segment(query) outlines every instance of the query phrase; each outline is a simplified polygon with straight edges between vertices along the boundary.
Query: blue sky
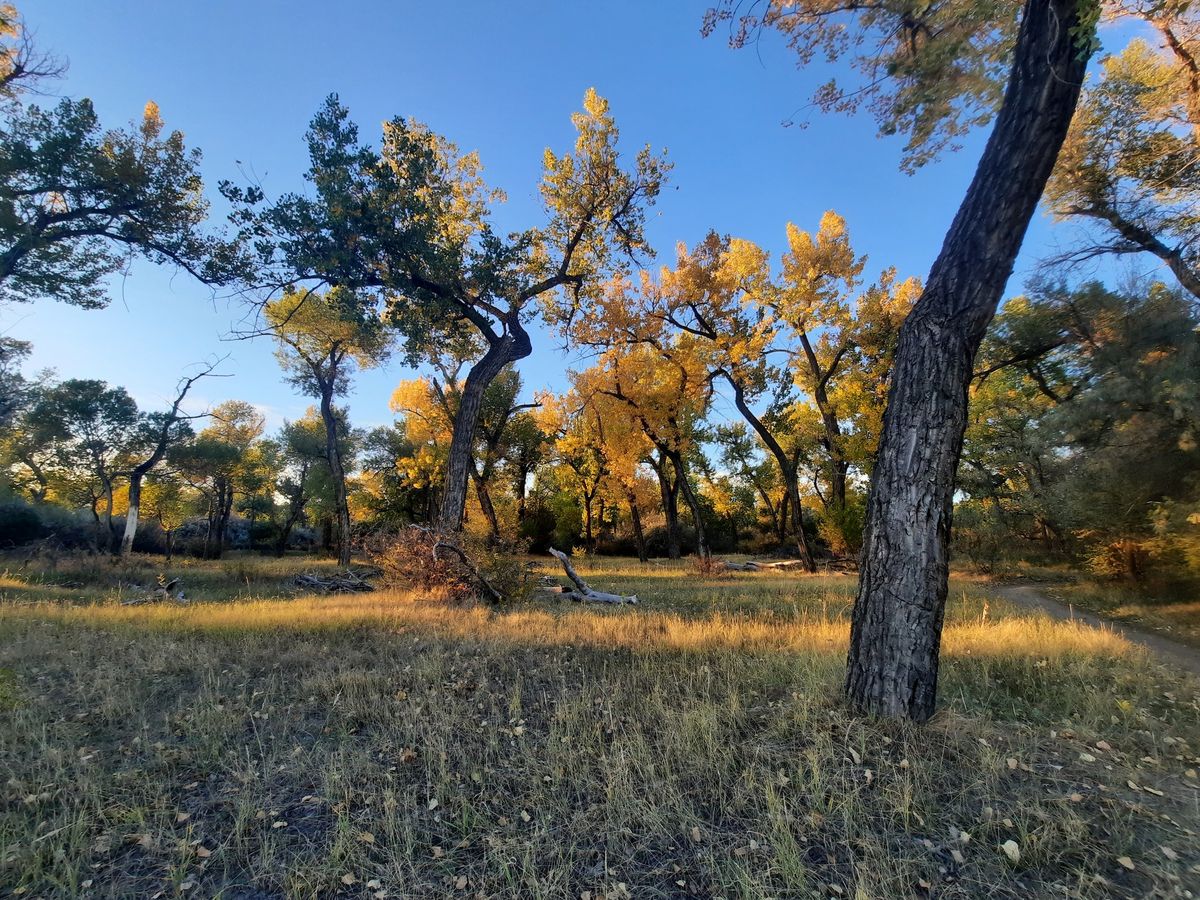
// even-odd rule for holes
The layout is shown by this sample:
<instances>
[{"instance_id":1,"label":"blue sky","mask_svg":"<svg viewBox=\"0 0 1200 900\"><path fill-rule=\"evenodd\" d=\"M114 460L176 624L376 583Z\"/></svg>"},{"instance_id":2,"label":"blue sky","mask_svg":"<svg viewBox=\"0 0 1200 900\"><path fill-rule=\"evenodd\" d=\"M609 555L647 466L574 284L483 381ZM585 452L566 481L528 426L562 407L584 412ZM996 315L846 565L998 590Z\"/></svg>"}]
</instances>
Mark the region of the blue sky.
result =
<instances>
[{"instance_id":1,"label":"blue sky","mask_svg":"<svg viewBox=\"0 0 1200 900\"><path fill-rule=\"evenodd\" d=\"M380 122L396 114L418 118L467 149L479 150L488 180L509 194L495 218L503 229L541 224L537 192L543 148L566 149L573 138L569 117L590 85L610 100L628 150L647 142L668 151L675 167L648 231L664 262L671 259L675 241L694 242L711 228L751 239L778 254L788 220L813 230L826 208L845 215L857 250L869 254L868 272L895 264L902 275L925 275L969 180L985 135L973 135L964 148L910 177L899 172L900 140L877 140L871 119L813 115L807 128L784 127L828 73L819 67L799 71L780 41L765 39L756 50L730 51L722 34L703 40L698 32L706 1L484 2L425 4L346 0L337 7L308 0L176 3L27 0L19 5L41 46L63 56L71 65L59 92L92 98L103 122L112 127L138 117L146 100L155 99L169 128L179 128L204 154L203 171L212 196L218 180L252 171L271 195L302 187L304 128L326 94L338 92L367 138L375 138ZM33 368L53 367L61 377L94 377L125 386L144 408L161 407L188 364L229 353L222 370L235 376L198 385L195 407L234 397L261 405L272 426L301 414L309 403L281 379L269 340L225 341L246 310L218 297L186 275L142 264L111 284L112 304L105 311L84 311L51 302L0 308L0 332L34 342ZM396 363L359 376L349 402L355 425L390 422L386 401L397 380L413 374ZM520 367L529 388L564 386L564 368L578 365L543 335ZM1017 291L1040 257L1070 236L1038 213L1009 289Z\"/></svg>"}]
</instances>

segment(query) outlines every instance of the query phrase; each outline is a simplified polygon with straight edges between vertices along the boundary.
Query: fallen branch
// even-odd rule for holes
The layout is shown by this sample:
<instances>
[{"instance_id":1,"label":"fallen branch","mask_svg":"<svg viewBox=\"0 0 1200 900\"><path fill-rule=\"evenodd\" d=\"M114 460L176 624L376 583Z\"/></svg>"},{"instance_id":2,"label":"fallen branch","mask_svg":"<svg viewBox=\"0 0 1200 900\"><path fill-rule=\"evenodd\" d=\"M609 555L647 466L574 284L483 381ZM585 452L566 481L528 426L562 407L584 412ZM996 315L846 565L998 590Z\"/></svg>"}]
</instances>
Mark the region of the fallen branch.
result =
<instances>
[{"instance_id":1,"label":"fallen branch","mask_svg":"<svg viewBox=\"0 0 1200 900\"><path fill-rule=\"evenodd\" d=\"M327 594L336 593L357 593L374 591L374 587L367 581L368 573L358 573L347 569L346 572L329 575L319 575L315 573L303 573L294 577L292 584L305 590Z\"/></svg>"},{"instance_id":2,"label":"fallen branch","mask_svg":"<svg viewBox=\"0 0 1200 900\"><path fill-rule=\"evenodd\" d=\"M636 595L627 596L594 590L579 576L571 565L566 554L552 547L548 550L562 565L567 577L576 588L572 591L563 591L564 596L578 602L582 601L612 603L639 603Z\"/></svg>"},{"instance_id":3,"label":"fallen branch","mask_svg":"<svg viewBox=\"0 0 1200 900\"><path fill-rule=\"evenodd\" d=\"M181 579L177 577L167 581L165 577L160 575L158 581L157 587L144 595L130 598L121 602L123 606L131 606L157 602L173 601L183 605L188 603L181 585Z\"/></svg>"},{"instance_id":4,"label":"fallen branch","mask_svg":"<svg viewBox=\"0 0 1200 900\"><path fill-rule=\"evenodd\" d=\"M446 550L456 555L464 568L468 570L472 577L491 597L495 602L503 602L505 598L487 579L464 551L453 543L438 539L434 542L433 551L434 560L440 562L439 551Z\"/></svg>"}]
</instances>

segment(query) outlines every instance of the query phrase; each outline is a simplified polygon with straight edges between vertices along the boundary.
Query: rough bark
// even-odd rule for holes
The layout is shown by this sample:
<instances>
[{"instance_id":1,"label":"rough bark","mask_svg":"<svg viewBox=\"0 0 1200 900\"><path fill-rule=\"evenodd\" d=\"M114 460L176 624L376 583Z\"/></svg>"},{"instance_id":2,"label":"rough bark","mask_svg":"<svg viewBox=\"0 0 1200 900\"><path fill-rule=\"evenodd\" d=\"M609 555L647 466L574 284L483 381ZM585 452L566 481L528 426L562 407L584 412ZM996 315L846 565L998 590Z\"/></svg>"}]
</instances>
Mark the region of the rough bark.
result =
<instances>
[{"instance_id":1,"label":"rough bark","mask_svg":"<svg viewBox=\"0 0 1200 900\"><path fill-rule=\"evenodd\" d=\"M972 182L929 275L924 293L901 328L877 462L873 471L859 589L853 616L845 689L850 703L871 714L925 721L935 710L940 640L947 589L948 555L954 480L966 422L967 396L976 350L995 311L1029 223L1054 164L1077 103L1086 63L1077 31L1076 0L1026 0L1004 101Z\"/></svg>"},{"instance_id":2,"label":"rough bark","mask_svg":"<svg viewBox=\"0 0 1200 900\"><path fill-rule=\"evenodd\" d=\"M448 457L441 504L436 525L440 532L453 533L461 529L475 441L483 395L487 388L506 366L530 355L532 347L529 335L515 319L507 323L508 329L506 333L489 341L489 349L471 368L465 381L455 417Z\"/></svg>"}]
</instances>

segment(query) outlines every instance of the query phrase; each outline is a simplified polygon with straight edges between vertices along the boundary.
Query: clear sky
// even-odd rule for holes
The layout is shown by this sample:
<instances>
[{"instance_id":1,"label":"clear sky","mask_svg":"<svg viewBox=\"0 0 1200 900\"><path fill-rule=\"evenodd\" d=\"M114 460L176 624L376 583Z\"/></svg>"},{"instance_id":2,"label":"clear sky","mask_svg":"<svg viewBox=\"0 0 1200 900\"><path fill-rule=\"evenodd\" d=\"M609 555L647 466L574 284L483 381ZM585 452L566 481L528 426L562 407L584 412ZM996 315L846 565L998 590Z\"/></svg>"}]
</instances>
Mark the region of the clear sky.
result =
<instances>
[{"instance_id":1,"label":"clear sky","mask_svg":"<svg viewBox=\"0 0 1200 900\"><path fill-rule=\"evenodd\" d=\"M542 222L537 193L543 148L567 149L574 137L569 118L590 85L609 99L629 151L646 142L667 149L675 167L650 224L650 235L664 262L672 258L675 241L695 242L711 228L757 241L777 255L783 246L786 221L814 230L823 211L833 208L846 217L856 249L869 254L868 273L895 264L902 275L926 275L974 167L985 134L912 177L899 173L900 140L877 140L871 119L813 115L808 128L784 127L828 73L819 67L799 71L781 42L767 38L752 50L731 51L722 34L703 40L698 31L706 2L625 0L410 3L346 0L336 5L305 0L207 0L203 3L73 0L25 0L19 4L40 45L70 62L60 93L92 98L103 123L111 127L136 119L149 98L159 103L164 120L204 152L203 171L212 197L218 180L252 171L271 195L302 187L304 130L325 94L338 92L367 138L375 139L382 121L394 115L415 116L468 150L479 150L489 182L509 194L495 221L502 228L524 228ZM0 308L0 332L34 342L33 367L53 367L61 377L93 377L125 386L144 408L160 408L188 364L228 352L227 377L198 386L195 407L233 397L259 404L273 427L311 403L282 381L269 340L226 341L245 308L215 297L186 275L142 264L111 284L113 302L105 311L84 311L51 302ZM387 399L394 384L411 374L396 363L360 376L348 403L356 426L390 422ZM519 364L528 388L563 387L568 359L542 334L531 358ZM1070 236L1039 212L1009 289L1016 292L1041 256Z\"/></svg>"}]
</instances>

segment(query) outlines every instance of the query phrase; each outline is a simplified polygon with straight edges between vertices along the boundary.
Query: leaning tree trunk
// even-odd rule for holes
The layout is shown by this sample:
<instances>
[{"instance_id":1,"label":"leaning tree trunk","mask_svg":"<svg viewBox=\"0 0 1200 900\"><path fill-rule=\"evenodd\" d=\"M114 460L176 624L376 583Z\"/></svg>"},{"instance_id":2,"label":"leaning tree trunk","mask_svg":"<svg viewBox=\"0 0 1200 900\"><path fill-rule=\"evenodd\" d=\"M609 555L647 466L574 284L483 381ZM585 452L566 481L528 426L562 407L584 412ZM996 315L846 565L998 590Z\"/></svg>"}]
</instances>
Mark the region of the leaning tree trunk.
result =
<instances>
[{"instance_id":1,"label":"leaning tree trunk","mask_svg":"<svg viewBox=\"0 0 1200 900\"><path fill-rule=\"evenodd\" d=\"M532 346L529 335L517 321L508 322L509 330L504 335L490 342L488 351L470 370L465 381L455 417L445 474L441 504L436 524L437 530L444 532L458 532L462 525L476 433L483 396L487 388L506 366L531 354Z\"/></svg>"},{"instance_id":2,"label":"leaning tree trunk","mask_svg":"<svg viewBox=\"0 0 1200 900\"><path fill-rule=\"evenodd\" d=\"M1075 0L1026 0L1004 102L972 182L932 269L924 292L901 328L878 455L872 477L859 589L853 615L845 691L851 702L868 713L926 721L935 710L940 640L947 589L949 540L955 474L962 443L974 357L1009 277L1027 227L1053 167L1077 103L1086 65Z\"/></svg>"}]
</instances>

